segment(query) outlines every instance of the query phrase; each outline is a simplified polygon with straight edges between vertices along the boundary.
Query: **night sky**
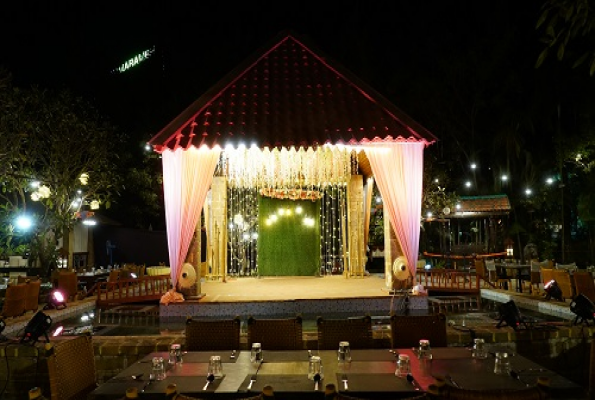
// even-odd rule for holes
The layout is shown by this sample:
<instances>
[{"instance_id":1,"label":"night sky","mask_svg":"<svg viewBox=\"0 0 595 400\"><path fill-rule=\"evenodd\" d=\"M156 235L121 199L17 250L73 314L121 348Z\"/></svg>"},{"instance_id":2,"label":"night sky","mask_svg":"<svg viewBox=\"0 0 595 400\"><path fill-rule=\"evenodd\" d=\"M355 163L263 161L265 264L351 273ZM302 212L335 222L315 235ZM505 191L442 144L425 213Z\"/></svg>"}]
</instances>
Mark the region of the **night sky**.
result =
<instances>
[{"instance_id":1,"label":"night sky","mask_svg":"<svg viewBox=\"0 0 595 400\"><path fill-rule=\"evenodd\" d=\"M516 46L509 64L530 72L540 49L535 27L539 12L540 1L332 1L260 1L234 2L185 0L138 3L119 1L84 2L20 2L15 6L0 5L0 63L12 73L17 85L36 85L49 88L68 88L90 100L117 124L142 140L150 138L186 107L243 60L283 30L290 29L310 39L318 48L353 72L441 138L440 128L425 121L422 99L436 96L434 82L440 80L446 63L457 60L473 69L472 62L487 62L501 42L515 41ZM147 62L121 74L109 73L132 56L154 45L157 50Z\"/></svg>"}]
</instances>

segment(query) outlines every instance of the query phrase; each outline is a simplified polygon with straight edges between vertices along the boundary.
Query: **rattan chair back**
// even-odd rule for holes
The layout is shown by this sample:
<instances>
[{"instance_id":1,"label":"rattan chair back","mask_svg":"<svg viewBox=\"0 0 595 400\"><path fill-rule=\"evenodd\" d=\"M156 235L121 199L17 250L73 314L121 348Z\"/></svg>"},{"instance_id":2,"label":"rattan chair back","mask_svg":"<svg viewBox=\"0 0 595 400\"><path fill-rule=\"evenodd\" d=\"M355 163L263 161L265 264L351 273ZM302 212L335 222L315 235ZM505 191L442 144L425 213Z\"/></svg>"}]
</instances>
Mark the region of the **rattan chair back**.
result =
<instances>
[{"instance_id":1,"label":"rattan chair back","mask_svg":"<svg viewBox=\"0 0 595 400\"><path fill-rule=\"evenodd\" d=\"M554 279L554 269L552 268L541 268L541 276L542 282L544 286Z\"/></svg>"},{"instance_id":2,"label":"rattan chair back","mask_svg":"<svg viewBox=\"0 0 595 400\"><path fill-rule=\"evenodd\" d=\"M557 270L565 270L572 273L576 271L578 268L575 262L571 263L564 264L556 263L555 268Z\"/></svg>"},{"instance_id":3,"label":"rattan chair back","mask_svg":"<svg viewBox=\"0 0 595 400\"><path fill-rule=\"evenodd\" d=\"M109 282L116 282L119 280L120 274L120 270L114 269L109 272L108 281Z\"/></svg>"},{"instance_id":4,"label":"rattan chair back","mask_svg":"<svg viewBox=\"0 0 595 400\"><path fill-rule=\"evenodd\" d=\"M78 292L78 280L77 273L73 271L66 272L60 272L57 277L57 288L64 292L65 298L75 300L76 296Z\"/></svg>"},{"instance_id":5,"label":"rattan chair back","mask_svg":"<svg viewBox=\"0 0 595 400\"><path fill-rule=\"evenodd\" d=\"M6 318L11 317L16 317L21 315L25 313L25 305L27 293L27 289L26 284L18 284L16 285L9 285L6 290L1 315Z\"/></svg>"},{"instance_id":6,"label":"rattan chair back","mask_svg":"<svg viewBox=\"0 0 595 400\"><path fill-rule=\"evenodd\" d=\"M240 332L241 322L239 317L231 319L215 320L198 320L188 319L186 323L185 332L185 346L187 351L227 350L239 350L240 346Z\"/></svg>"},{"instance_id":7,"label":"rattan chair back","mask_svg":"<svg viewBox=\"0 0 595 400\"><path fill-rule=\"evenodd\" d=\"M595 282L590 272L582 271L578 271L573 274L574 285L577 296L581 294L583 295L593 302L595 302Z\"/></svg>"},{"instance_id":8,"label":"rattan chair back","mask_svg":"<svg viewBox=\"0 0 595 400\"><path fill-rule=\"evenodd\" d=\"M53 346L51 354L47 357L48 369L48 373L51 395L51 400L65 400L86 399L91 392L97 387L95 379L95 366L93 345L91 336L85 335L62 341Z\"/></svg>"},{"instance_id":9,"label":"rattan chair back","mask_svg":"<svg viewBox=\"0 0 595 400\"><path fill-rule=\"evenodd\" d=\"M278 319L256 319L250 316L247 321L248 329L248 347L253 343L261 343L263 350L299 350L304 348L302 332L302 319L300 315L294 318Z\"/></svg>"},{"instance_id":10,"label":"rattan chair back","mask_svg":"<svg viewBox=\"0 0 595 400\"><path fill-rule=\"evenodd\" d=\"M568 270L560 269L553 269L553 275L554 279L558 285L562 292L562 296L566 299L574 299L574 290L570 274Z\"/></svg>"},{"instance_id":11,"label":"rattan chair back","mask_svg":"<svg viewBox=\"0 0 595 400\"><path fill-rule=\"evenodd\" d=\"M372 321L370 315L358 318L332 319L325 319L321 317L317 318L318 341L318 349L332 350L338 349L340 341L347 341L352 349L359 349L374 348L374 342L372 332Z\"/></svg>"},{"instance_id":12,"label":"rattan chair back","mask_svg":"<svg viewBox=\"0 0 595 400\"><path fill-rule=\"evenodd\" d=\"M17 278L17 282L18 284L36 281L41 279L40 278L39 276L25 276L19 275Z\"/></svg>"},{"instance_id":13,"label":"rattan chair back","mask_svg":"<svg viewBox=\"0 0 595 400\"><path fill-rule=\"evenodd\" d=\"M447 347L446 317L443 313L430 315L392 315L390 319L391 333L391 342L392 348L405 348L418 347L420 339L428 339L432 347Z\"/></svg>"},{"instance_id":14,"label":"rattan chair back","mask_svg":"<svg viewBox=\"0 0 595 400\"><path fill-rule=\"evenodd\" d=\"M41 280L35 280L35 281L31 281L24 284L27 287L25 299L25 306L24 304L25 311L30 311L37 312L39 305L39 297Z\"/></svg>"}]
</instances>

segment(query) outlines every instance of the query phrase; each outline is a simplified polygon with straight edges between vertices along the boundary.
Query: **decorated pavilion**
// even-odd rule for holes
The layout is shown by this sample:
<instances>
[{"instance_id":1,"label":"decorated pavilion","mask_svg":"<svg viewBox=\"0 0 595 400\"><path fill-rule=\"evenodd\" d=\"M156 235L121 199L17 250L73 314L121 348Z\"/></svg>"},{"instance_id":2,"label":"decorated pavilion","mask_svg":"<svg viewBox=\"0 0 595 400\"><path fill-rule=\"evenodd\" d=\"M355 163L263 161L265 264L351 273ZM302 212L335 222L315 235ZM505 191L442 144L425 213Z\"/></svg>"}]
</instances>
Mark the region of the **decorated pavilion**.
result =
<instances>
[{"instance_id":1,"label":"decorated pavilion","mask_svg":"<svg viewBox=\"0 0 595 400\"><path fill-rule=\"evenodd\" d=\"M282 32L223 78L182 112L149 142L162 157L169 259L173 286L179 281L183 264L194 250L198 231L206 231L206 268L195 265L198 273L212 279L225 280L227 275L248 276L312 275L338 271L347 277L364 276L372 186L376 184L382 197L386 217L393 229L387 229L387 272L396 256L404 256L414 277L419 248L424 148L437 140L432 134L377 92L294 32ZM387 273L388 286L393 274Z\"/></svg>"}]
</instances>

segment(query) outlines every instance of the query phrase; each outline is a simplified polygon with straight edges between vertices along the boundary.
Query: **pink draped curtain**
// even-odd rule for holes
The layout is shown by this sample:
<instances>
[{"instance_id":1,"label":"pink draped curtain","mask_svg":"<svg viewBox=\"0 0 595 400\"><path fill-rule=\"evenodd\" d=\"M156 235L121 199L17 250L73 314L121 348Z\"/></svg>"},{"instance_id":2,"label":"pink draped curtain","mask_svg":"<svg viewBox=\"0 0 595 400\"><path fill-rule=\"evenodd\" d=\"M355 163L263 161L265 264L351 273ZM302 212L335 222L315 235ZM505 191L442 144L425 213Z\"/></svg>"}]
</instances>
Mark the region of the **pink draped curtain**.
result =
<instances>
[{"instance_id":1,"label":"pink draped curtain","mask_svg":"<svg viewBox=\"0 0 595 400\"><path fill-rule=\"evenodd\" d=\"M199 220L206 196L210 187L215 169L221 152L220 148L210 149L206 147L197 148L191 147L188 149L178 148L174 150L167 150L162 153L164 196L170 271L173 288L175 289L197 224Z\"/></svg>"},{"instance_id":2,"label":"pink draped curtain","mask_svg":"<svg viewBox=\"0 0 595 400\"><path fill-rule=\"evenodd\" d=\"M397 239L408 263L408 267L415 281L416 264L418 259L420 228L423 174L423 153L425 146L425 142L373 142L365 144L365 151L368 158L386 209Z\"/></svg>"}]
</instances>

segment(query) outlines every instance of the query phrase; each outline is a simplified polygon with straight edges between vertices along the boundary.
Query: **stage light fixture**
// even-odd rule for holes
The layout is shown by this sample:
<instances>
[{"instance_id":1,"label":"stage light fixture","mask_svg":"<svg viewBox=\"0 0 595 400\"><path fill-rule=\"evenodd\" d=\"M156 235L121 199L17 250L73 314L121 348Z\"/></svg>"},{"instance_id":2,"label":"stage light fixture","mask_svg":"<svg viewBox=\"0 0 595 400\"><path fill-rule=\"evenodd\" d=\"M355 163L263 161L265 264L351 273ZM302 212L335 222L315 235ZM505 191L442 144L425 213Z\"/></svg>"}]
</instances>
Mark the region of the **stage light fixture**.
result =
<instances>
[{"instance_id":1,"label":"stage light fixture","mask_svg":"<svg viewBox=\"0 0 595 400\"><path fill-rule=\"evenodd\" d=\"M54 337L60 336L64 330L64 326L62 325L60 325L54 330L51 336Z\"/></svg>"},{"instance_id":2,"label":"stage light fixture","mask_svg":"<svg viewBox=\"0 0 595 400\"><path fill-rule=\"evenodd\" d=\"M504 322L507 326L511 327L516 330L523 326L527 329L527 324L522 316L520 311L513 300L507 302L500 305L499 308L500 319L496 327L500 328Z\"/></svg>"},{"instance_id":3,"label":"stage light fixture","mask_svg":"<svg viewBox=\"0 0 595 400\"><path fill-rule=\"evenodd\" d=\"M62 309L67 307L64 294L59 290L53 290L49 295L47 303L44 308L45 309L58 309L56 310Z\"/></svg>"},{"instance_id":4,"label":"stage light fixture","mask_svg":"<svg viewBox=\"0 0 595 400\"><path fill-rule=\"evenodd\" d=\"M573 323L575 326L579 323L585 323L588 325L590 320L595 323L595 304L587 297L580 293L570 304L570 309L576 316Z\"/></svg>"},{"instance_id":5,"label":"stage light fixture","mask_svg":"<svg viewBox=\"0 0 595 400\"><path fill-rule=\"evenodd\" d=\"M545 295L545 299L547 300L554 299L563 302L564 300L562 293L562 291L559 286L555 280L550 280L549 282L544 285Z\"/></svg>"},{"instance_id":6,"label":"stage light fixture","mask_svg":"<svg viewBox=\"0 0 595 400\"><path fill-rule=\"evenodd\" d=\"M25 327L23 335L20 340L21 343L29 343L33 344L37 342L41 336L45 336L46 342L49 342L48 331L51 325L52 321L51 317L50 317L41 311L38 311L31 319Z\"/></svg>"}]
</instances>

